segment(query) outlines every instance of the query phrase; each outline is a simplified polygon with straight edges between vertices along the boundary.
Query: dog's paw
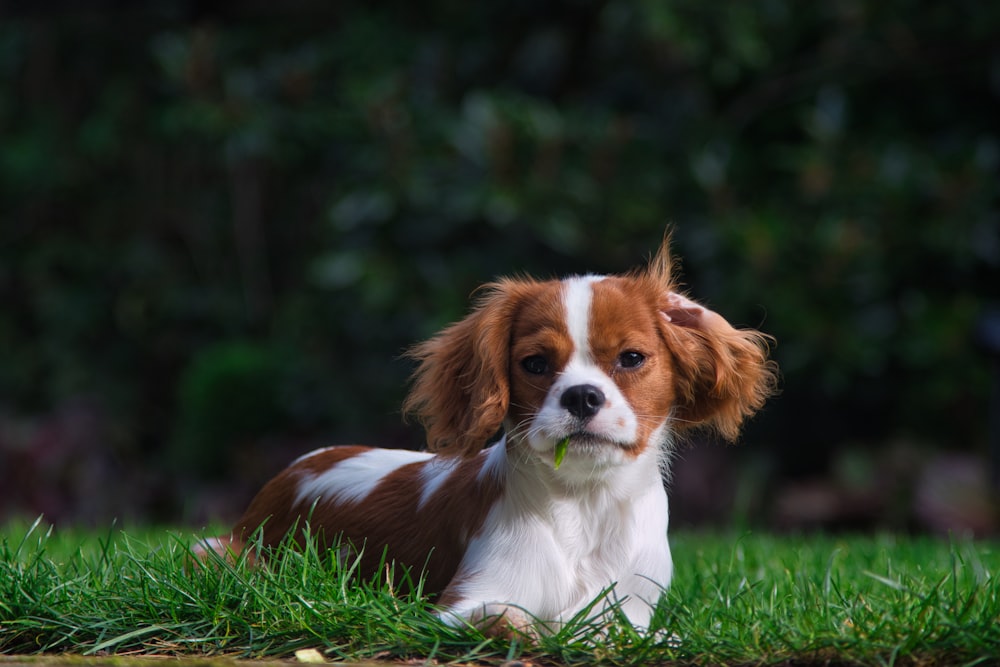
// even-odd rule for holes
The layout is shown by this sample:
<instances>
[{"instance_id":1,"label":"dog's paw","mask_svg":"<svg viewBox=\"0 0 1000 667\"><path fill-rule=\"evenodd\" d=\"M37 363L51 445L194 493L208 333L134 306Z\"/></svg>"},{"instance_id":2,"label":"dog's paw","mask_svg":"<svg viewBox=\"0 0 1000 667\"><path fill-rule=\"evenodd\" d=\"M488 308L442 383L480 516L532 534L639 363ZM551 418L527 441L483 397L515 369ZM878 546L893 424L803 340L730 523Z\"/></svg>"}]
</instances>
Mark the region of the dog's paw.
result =
<instances>
[{"instance_id":1,"label":"dog's paw","mask_svg":"<svg viewBox=\"0 0 1000 667\"><path fill-rule=\"evenodd\" d=\"M486 603L468 616L468 622L477 628L487 637L508 640L518 639L532 641L536 641L540 635L536 620L523 610L517 607L501 603Z\"/></svg>"}]
</instances>

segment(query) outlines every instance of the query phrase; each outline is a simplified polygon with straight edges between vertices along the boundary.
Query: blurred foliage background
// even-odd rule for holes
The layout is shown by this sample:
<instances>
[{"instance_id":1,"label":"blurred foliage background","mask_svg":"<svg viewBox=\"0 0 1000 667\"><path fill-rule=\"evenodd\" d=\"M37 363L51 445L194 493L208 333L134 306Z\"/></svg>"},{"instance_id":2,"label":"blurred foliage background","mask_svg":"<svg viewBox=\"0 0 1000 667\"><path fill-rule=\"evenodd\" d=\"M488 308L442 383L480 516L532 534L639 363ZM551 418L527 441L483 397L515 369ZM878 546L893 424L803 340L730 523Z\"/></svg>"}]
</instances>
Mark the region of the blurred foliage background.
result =
<instances>
[{"instance_id":1,"label":"blurred foliage background","mask_svg":"<svg viewBox=\"0 0 1000 667\"><path fill-rule=\"evenodd\" d=\"M845 525L996 530L996 505L987 488L990 357L973 342L978 319L1000 300L1000 5L973 1L585 0L481 2L159 2L85 2L6 12L0 31L0 516L43 513L64 521L231 519L261 482L309 446L349 441L418 447L422 436L397 415L410 369L398 353L465 313L473 288L499 274L621 271L644 263L670 225L689 291L739 324L775 335L784 391L750 427L739 450L707 445L684 451L674 483L675 513L691 519L798 527Z\"/></svg>"}]
</instances>

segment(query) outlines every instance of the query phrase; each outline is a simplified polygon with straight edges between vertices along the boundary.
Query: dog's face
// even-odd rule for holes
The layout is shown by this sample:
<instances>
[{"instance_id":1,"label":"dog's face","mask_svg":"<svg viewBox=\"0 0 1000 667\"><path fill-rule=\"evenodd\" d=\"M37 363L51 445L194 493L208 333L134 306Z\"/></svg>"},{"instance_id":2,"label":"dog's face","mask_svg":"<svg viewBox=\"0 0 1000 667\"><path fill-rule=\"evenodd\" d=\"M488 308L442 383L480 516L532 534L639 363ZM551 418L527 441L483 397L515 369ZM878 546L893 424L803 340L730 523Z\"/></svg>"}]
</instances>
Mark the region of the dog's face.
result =
<instances>
[{"instance_id":1,"label":"dog's face","mask_svg":"<svg viewBox=\"0 0 1000 667\"><path fill-rule=\"evenodd\" d=\"M538 284L535 295L524 301L512 324L509 360L510 402L506 423L509 439L526 443L541 459L555 466L555 445L568 437L566 472L596 470L632 459L662 439L667 419L675 399L673 360L661 332L663 321L655 301L633 281L617 278L582 277Z\"/></svg>"},{"instance_id":2,"label":"dog's face","mask_svg":"<svg viewBox=\"0 0 1000 667\"><path fill-rule=\"evenodd\" d=\"M507 280L490 285L474 312L416 349L412 355L420 362L406 408L422 418L432 450L462 455L475 454L502 426L511 444L555 467L555 448L568 437L565 475L600 470L633 460L649 449L658 447L673 434L699 425L714 429L729 440L735 438L744 419L761 406L774 387L774 371L767 359L766 337L753 330L736 330L720 316L676 292L670 276L671 263L665 247L644 272L618 276L580 276L557 281Z\"/></svg>"}]
</instances>

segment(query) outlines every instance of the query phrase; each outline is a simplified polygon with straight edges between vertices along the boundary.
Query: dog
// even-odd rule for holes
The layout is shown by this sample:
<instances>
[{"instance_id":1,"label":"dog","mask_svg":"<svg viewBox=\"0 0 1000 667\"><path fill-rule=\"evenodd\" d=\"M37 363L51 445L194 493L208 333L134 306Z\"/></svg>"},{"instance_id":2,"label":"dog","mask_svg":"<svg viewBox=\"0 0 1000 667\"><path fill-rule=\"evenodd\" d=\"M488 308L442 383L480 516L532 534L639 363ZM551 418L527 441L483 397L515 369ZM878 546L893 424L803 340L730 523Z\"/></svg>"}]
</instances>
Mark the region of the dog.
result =
<instances>
[{"instance_id":1,"label":"dog","mask_svg":"<svg viewBox=\"0 0 1000 667\"><path fill-rule=\"evenodd\" d=\"M503 279L483 287L472 313L409 352L417 366L403 412L417 417L427 432L427 452L354 446L329 447L300 457L263 487L228 536L207 539L200 548L231 557L244 549L256 531L265 547L278 544L291 532L302 542L305 527L325 545L338 544L340 557L353 552L361 572L372 574L389 561L423 574L422 592L432 595L446 623L475 625L497 634L538 631L571 619L580 612L619 609L636 628L647 628L656 603L671 581L673 565L667 537L668 503L663 480L677 439L695 428L711 429L729 441L736 439L744 421L761 407L775 388L776 368L768 358L770 338L754 329L735 329L721 316L678 292L667 240L645 268L622 275L580 275L559 280Z\"/></svg>"}]
</instances>

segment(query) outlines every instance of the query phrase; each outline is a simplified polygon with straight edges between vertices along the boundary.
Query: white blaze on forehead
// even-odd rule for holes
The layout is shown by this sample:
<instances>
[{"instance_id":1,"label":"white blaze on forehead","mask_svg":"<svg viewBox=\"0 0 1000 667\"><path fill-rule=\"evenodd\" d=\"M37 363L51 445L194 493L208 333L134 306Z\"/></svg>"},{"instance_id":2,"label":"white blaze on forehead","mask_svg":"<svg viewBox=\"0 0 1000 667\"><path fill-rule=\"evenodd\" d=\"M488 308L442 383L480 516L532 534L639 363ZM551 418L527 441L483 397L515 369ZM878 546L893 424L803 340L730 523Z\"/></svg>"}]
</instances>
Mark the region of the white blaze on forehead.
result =
<instances>
[{"instance_id":1,"label":"white blaze on forehead","mask_svg":"<svg viewBox=\"0 0 1000 667\"><path fill-rule=\"evenodd\" d=\"M592 287L593 283L603 280L605 276L586 275L565 280L563 296L563 302L566 313L566 322L570 337L574 345L573 358L584 361L590 361L589 330L589 318L593 293Z\"/></svg>"},{"instance_id":2,"label":"white blaze on forehead","mask_svg":"<svg viewBox=\"0 0 1000 667\"><path fill-rule=\"evenodd\" d=\"M296 498L297 503L311 504L320 499L325 501L356 502L363 500L389 474L405 465L430 459L434 454L405 450L371 449L342 460L319 474L306 476L301 479Z\"/></svg>"}]
</instances>

